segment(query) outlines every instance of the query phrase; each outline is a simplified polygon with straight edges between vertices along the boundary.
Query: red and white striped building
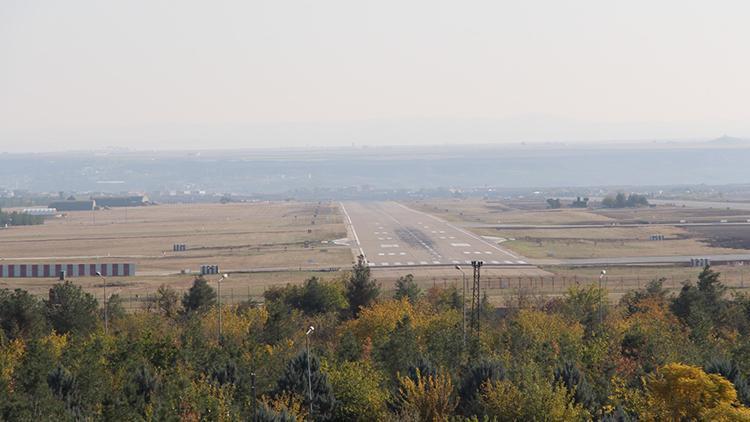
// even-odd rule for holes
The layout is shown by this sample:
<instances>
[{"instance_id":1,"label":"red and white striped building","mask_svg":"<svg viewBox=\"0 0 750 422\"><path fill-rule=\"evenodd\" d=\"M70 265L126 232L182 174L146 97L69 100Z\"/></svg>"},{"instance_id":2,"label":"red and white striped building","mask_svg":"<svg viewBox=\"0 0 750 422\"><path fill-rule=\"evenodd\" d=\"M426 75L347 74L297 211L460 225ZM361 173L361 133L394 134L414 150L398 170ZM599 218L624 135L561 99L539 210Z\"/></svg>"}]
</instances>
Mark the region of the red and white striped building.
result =
<instances>
[{"instance_id":1,"label":"red and white striped building","mask_svg":"<svg viewBox=\"0 0 750 422\"><path fill-rule=\"evenodd\" d=\"M66 277L80 277L95 276L98 271L103 276L115 276L126 277L135 275L135 264L123 263L89 264L47 263L45 264L0 264L0 278L35 278L58 277L61 272L65 272Z\"/></svg>"}]
</instances>

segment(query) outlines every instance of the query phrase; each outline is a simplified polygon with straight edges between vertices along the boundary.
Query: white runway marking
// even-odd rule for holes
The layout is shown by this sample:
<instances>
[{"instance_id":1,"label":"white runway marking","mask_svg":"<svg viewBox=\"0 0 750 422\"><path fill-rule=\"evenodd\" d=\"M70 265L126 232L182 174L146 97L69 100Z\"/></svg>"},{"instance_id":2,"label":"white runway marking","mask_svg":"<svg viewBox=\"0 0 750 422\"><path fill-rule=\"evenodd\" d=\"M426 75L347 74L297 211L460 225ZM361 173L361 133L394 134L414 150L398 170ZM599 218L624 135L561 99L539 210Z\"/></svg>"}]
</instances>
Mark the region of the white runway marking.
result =
<instances>
[{"instance_id":1,"label":"white runway marking","mask_svg":"<svg viewBox=\"0 0 750 422\"><path fill-rule=\"evenodd\" d=\"M479 251L475 251L474 254L481 254L483 253Z\"/></svg>"},{"instance_id":2,"label":"white runway marking","mask_svg":"<svg viewBox=\"0 0 750 422\"><path fill-rule=\"evenodd\" d=\"M499 264L499 262L495 260L494 260L490 262L492 262L492 264Z\"/></svg>"},{"instance_id":3,"label":"white runway marking","mask_svg":"<svg viewBox=\"0 0 750 422\"><path fill-rule=\"evenodd\" d=\"M381 244L380 248L397 248L400 246L397 244Z\"/></svg>"},{"instance_id":4,"label":"white runway marking","mask_svg":"<svg viewBox=\"0 0 750 422\"><path fill-rule=\"evenodd\" d=\"M512 264L512 261L509 261L507 260L503 262L506 264Z\"/></svg>"},{"instance_id":5,"label":"white runway marking","mask_svg":"<svg viewBox=\"0 0 750 422\"><path fill-rule=\"evenodd\" d=\"M458 264L461 262L457 260L453 260L452 263L457 264Z\"/></svg>"},{"instance_id":6,"label":"white runway marking","mask_svg":"<svg viewBox=\"0 0 750 422\"><path fill-rule=\"evenodd\" d=\"M526 264L526 262L521 260L518 260L517 263L522 264Z\"/></svg>"},{"instance_id":7,"label":"white runway marking","mask_svg":"<svg viewBox=\"0 0 750 422\"><path fill-rule=\"evenodd\" d=\"M462 253L467 254L471 254L471 252L469 251L465 251Z\"/></svg>"},{"instance_id":8,"label":"white runway marking","mask_svg":"<svg viewBox=\"0 0 750 422\"><path fill-rule=\"evenodd\" d=\"M426 265L429 263L426 261L420 261L420 264L422 265Z\"/></svg>"},{"instance_id":9,"label":"white runway marking","mask_svg":"<svg viewBox=\"0 0 750 422\"><path fill-rule=\"evenodd\" d=\"M440 261L432 261L434 265L435 264L439 265L440 263Z\"/></svg>"},{"instance_id":10,"label":"white runway marking","mask_svg":"<svg viewBox=\"0 0 750 422\"><path fill-rule=\"evenodd\" d=\"M407 265L414 265L414 262L410 261L409 262L408 260Z\"/></svg>"},{"instance_id":11,"label":"white runway marking","mask_svg":"<svg viewBox=\"0 0 750 422\"><path fill-rule=\"evenodd\" d=\"M392 252L391 252L386 255L390 256L395 256L396 254Z\"/></svg>"},{"instance_id":12,"label":"white runway marking","mask_svg":"<svg viewBox=\"0 0 750 422\"><path fill-rule=\"evenodd\" d=\"M383 266L387 266L390 264L386 262L384 262L380 264Z\"/></svg>"},{"instance_id":13,"label":"white runway marking","mask_svg":"<svg viewBox=\"0 0 750 422\"><path fill-rule=\"evenodd\" d=\"M380 256L385 256L385 253L381 252L377 254Z\"/></svg>"},{"instance_id":14,"label":"white runway marking","mask_svg":"<svg viewBox=\"0 0 750 422\"><path fill-rule=\"evenodd\" d=\"M483 253L490 255L493 253L490 251L486 251Z\"/></svg>"},{"instance_id":15,"label":"white runway marking","mask_svg":"<svg viewBox=\"0 0 750 422\"><path fill-rule=\"evenodd\" d=\"M451 243L451 246L456 247L467 247L471 246L470 244L466 243Z\"/></svg>"},{"instance_id":16,"label":"white runway marking","mask_svg":"<svg viewBox=\"0 0 750 422\"><path fill-rule=\"evenodd\" d=\"M450 236L447 238L451 239L455 239L455 236Z\"/></svg>"},{"instance_id":17,"label":"white runway marking","mask_svg":"<svg viewBox=\"0 0 750 422\"><path fill-rule=\"evenodd\" d=\"M404 252L400 252L399 255L404 256L407 254Z\"/></svg>"},{"instance_id":18,"label":"white runway marking","mask_svg":"<svg viewBox=\"0 0 750 422\"><path fill-rule=\"evenodd\" d=\"M401 265L401 263L399 262L394 262L394 265Z\"/></svg>"}]
</instances>

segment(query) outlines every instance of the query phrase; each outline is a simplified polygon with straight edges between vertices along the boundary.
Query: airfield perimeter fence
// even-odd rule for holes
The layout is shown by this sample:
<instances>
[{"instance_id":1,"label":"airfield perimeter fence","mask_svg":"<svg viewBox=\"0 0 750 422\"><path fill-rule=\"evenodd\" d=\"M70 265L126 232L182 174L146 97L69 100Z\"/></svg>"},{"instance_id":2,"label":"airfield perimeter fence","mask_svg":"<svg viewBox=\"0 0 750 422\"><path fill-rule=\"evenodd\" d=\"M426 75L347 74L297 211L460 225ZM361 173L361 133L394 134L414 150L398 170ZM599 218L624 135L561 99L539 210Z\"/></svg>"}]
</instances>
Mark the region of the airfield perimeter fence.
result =
<instances>
[{"instance_id":1,"label":"airfield perimeter fence","mask_svg":"<svg viewBox=\"0 0 750 422\"><path fill-rule=\"evenodd\" d=\"M488 297L512 297L520 295L557 296L564 294L573 287L599 286L599 276L557 276L481 276L482 294L486 293ZM291 283L281 281L260 286L230 287L222 287L221 304L238 304L248 301L259 303L264 301L262 291L275 286L284 286ZM611 299L615 300L629 291L645 288L653 278L625 275L621 276L605 276L602 280L602 287L606 289ZM424 292L432 288L445 289L456 288L460 293L462 289L462 277L431 277L414 275L414 280ZM127 312L147 308L155 302L158 294L154 293L131 294L126 292L120 292L120 297ZM750 276L739 273L722 273L721 280L732 292L750 289ZM663 279L662 288L677 294L687 279L680 277L668 276ZM395 279L380 280L382 296L391 297L394 291ZM180 302L188 289L176 289ZM467 277L467 289L471 289L472 279ZM691 278L692 284L697 281ZM471 294L468 290L467 297Z\"/></svg>"}]
</instances>

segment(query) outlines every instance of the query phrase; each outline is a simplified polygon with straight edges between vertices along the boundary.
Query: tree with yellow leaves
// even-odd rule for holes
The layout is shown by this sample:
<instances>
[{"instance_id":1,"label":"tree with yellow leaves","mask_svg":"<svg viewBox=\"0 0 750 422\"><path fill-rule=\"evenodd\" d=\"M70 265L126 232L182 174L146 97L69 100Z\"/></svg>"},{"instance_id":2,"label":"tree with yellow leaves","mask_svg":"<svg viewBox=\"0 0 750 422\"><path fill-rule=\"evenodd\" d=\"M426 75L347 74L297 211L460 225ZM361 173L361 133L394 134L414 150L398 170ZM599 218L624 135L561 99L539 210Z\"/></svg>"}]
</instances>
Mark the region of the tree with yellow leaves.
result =
<instances>
[{"instance_id":1,"label":"tree with yellow leaves","mask_svg":"<svg viewBox=\"0 0 750 422\"><path fill-rule=\"evenodd\" d=\"M415 377L399 376L399 386L396 399L396 404L400 409L403 416L415 418L420 421L447 421L457 406L457 402L454 389L450 376L445 371L438 371L434 374L423 375L420 370L416 369Z\"/></svg>"},{"instance_id":2,"label":"tree with yellow leaves","mask_svg":"<svg viewBox=\"0 0 750 422\"><path fill-rule=\"evenodd\" d=\"M733 385L727 380L719 375L713 374L708 374L698 367L679 363L670 363L660 368L646 379L646 385L651 403L651 410L645 415L647 419L656 420L750 420L750 409L741 405L737 400L736 392Z\"/></svg>"}]
</instances>

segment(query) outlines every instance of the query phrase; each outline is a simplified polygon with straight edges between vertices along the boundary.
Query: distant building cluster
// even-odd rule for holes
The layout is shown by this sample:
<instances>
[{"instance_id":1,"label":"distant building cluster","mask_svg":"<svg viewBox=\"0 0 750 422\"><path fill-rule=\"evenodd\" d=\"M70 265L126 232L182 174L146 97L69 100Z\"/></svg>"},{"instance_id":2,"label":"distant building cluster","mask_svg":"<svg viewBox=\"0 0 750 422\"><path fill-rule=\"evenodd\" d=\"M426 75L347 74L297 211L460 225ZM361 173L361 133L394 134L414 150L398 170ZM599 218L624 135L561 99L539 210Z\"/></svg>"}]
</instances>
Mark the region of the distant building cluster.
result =
<instances>
[{"instance_id":1,"label":"distant building cluster","mask_svg":"<svg viewBox=\"0 0 750 422\"><path fill-rule=\"evenodd\" d=\"M200 270L200 274L202 275L206 275L219 274L219 266L217 265L201 265Z\"/></svg>"}]
</instances>

